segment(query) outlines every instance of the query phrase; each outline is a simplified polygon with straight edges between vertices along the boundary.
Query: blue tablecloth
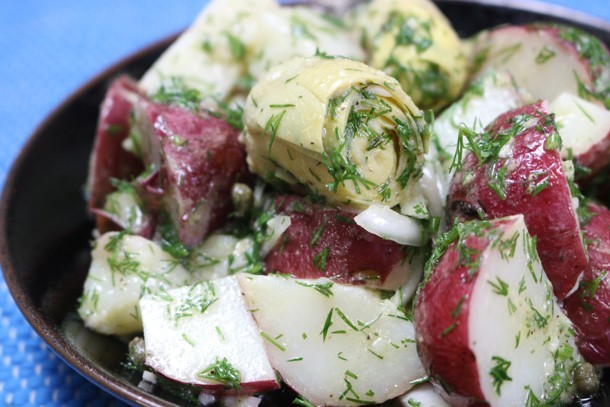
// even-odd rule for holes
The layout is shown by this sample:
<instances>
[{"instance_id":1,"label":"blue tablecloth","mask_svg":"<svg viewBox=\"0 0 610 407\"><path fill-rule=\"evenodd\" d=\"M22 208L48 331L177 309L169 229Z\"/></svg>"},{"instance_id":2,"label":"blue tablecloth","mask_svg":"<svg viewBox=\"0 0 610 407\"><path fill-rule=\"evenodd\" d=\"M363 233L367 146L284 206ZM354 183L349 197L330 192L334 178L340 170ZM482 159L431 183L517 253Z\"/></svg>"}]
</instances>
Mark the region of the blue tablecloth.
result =
<instances>
[{"instance_id":1,"label":"blue tablecloth","mask_svg":"<svg viewBox=\"0 0 610 407\"><path fill-rule=\"evenodd\" d=\"M4 183L8 170L28 136L53 108L88 79L122 57L156 40L178 31L186 26L207 1L203 0L184 0L168 2L163 0L131 1L109 0L94 2L70 0L0 0L0 186ZM4 280L0 275L0 405L33 406L102 406L123 404L88 382L61 361L55 355L35 333L20 313L9 294ZM588 14L610 20L610 5L607 0L546 0L551 4L570 7Z\"/></svg>"}]
</instances>

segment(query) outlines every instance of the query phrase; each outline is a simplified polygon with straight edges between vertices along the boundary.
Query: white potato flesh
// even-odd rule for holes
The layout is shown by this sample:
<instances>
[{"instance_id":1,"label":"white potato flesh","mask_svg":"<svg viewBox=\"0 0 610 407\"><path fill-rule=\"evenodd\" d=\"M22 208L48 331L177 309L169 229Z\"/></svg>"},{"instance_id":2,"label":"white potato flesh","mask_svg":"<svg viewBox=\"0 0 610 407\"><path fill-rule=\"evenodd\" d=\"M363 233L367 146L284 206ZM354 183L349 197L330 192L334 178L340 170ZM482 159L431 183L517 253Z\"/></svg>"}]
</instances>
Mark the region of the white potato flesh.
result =
<instances>
[{"instance_id":1,"label":"white potato flesh","mask_svg":"<svg viewBox=\"0 0 610 407\"><path fill-rule=\"evenodd\" d=\"M573 94L563 92L549 104L551 112L555 114L555 118L562 141L562 155L567 159L570 149L574 157L587 153L594 146L608 137L610 133L610 112L602 106L592 103Z\"/></svg>"},{"instance_id":2,"label":"white potato flesh","mask_svg":"<svg viewBox=\"0 0 610 407\"><path fill-rule=\"evenodd\" d=\"M206 387L233 386L237 384L246 393L273 389L278 387L274 373L269 363L259 332L245 303L234 275L220 279L178 288L144 296L140 301L146 348L146 364L164 376L176 381ZM210 373L208 369L224 359L228 370L237 372L240 377L236 380L225 380Z\"/></svg>"},{"instance_id":3,"label":"white potato flesh","mask_svg":"<svg viewBox=\"0 0 610 407\"><path fill-rule=\"evenodd\" d=\"M399 275L399 271L394 271L387 276L386 281L386 285L389 287L394 287L399 286L391 300L396 302L397 306L406 306L415 294L423 276L424 272L424 261L426 252L426 248L422 248L420 249L414 249L404 262L406 266L403 265ZM408 277L405 283L404 280L403 273L408 273ZM399 267L400 265L395 266Z\"/></svg>"},{"instance_id":4,"label":"white potato flesh","mask_svg":"<svg viewBox=\"0 0 610 407\"><path fill-rule=\"evenodd\" d=\"M118 190L111 193L106 196L106 201L104 205L104 210L114 222L121 226L122 229L126 229L134 231L142 230L145 226L148 219L144 211L142 202L134 189L129 188L124 190Z\"/></svg>"},{"instance_id":5,"label":"white potato flesh","mask_svg":"<svg viewBox=\"0 0 610 407\"><path fill-rule=\"evenodd\" d=\"M241 271L246 270L251 263L249 259L253 258L256 250L258 250L252 237L248 236L239 240L236 244L229 258L229 270L231 274L237 273Z\"/></svg>"},{"instance_id":6,"label":"white potato flesh","mask_svg":"<svg viewBox=\"0 0 610 407\"><path fill-rule=\"evenodd\" d=\"M260 397L248 396L225 396L221 401L220 405L223 407L256 407L260 405L261 399Z\"/></svg>"},{"instance_id":7,"label":"white potato flesh","mask_svg":"<svg viewBox=\"0 0 610 407\"><path fill-rule=\"evenodd\" d=\"M432 385L428 383L423 384L419 385L397 399L399 407L451 407L434 389Z\"/></svg>"},{"instance_id":8,"label":"white potato flesh","mask_svg":"<svg viewBox=\"0 0 610 407\"><path fill-rule=\"evenodd\" d=\"M191 256L191 261L189 265L192 276L192 283L201 281L214 280L242 271L248 267L251 263L251 258L255 255L254 251L258 250L255 246L253 239L250 237L238 238L232 235L220 233L216 233L206 238L202 244L196 247ZM268 234L266 243L274 239L274 234L280 236L286 226L290 222L282 222L280 217L274 217L275 221L267 229Z\"/></svg>"},{"instance_id":9,"label":"white potato flesh","mask_svg":"<svg viewBox=\"0 0 610 407\"><path fill-rule=\"evenodd\" d=\"M191 256L191 265L194 282L217 279L226 276L230 274L230 257L236 252L235 248L240 240L232 235L217 233L219 234L213 234L208 237L198 246L194 250Z\"/></svg>"},{"instance_id":10,"label":"white potato flesh","mask_svg":"<svg viewBox=\"0 0 610 407\"><path fill-rule=\"evenodd\" d=\"M472 292L469 306L468 331L471 349L475 356L480 379L480 386L486 400L493 406L510 406L523 405L524 400L532 400L529 392L542 400L558 388L564 388L562 402L570 401L574 394L571 371L582 359L576 349L571 323L562 312L553 295L551 286L542 268L535 250L535 244L527 231L523 216L510 217L514 222L501 230L502 236L484 251L480 261L479 272ZM503 377L505 373L510 379Z\"/></svg>"},{"instance_id":11,"label":"white potato flesh","mask_svg":"<svg viewBox=\"0 0 610 407\"><path fill-rule=\"evenodd\" d=\"M557 35L553 35L547 30L529 30L525 27L519 26L508 26L486 32L476 40L475 50L477 57L484 60L478 73L483 73L486 69L493 67L499 70L507 70L513 77L516 84L529 92L536 99L552 100L562 92L569 92L578 95L579 81L587 84L590 80L587 64L585 60L580 58L576 50L569 46Z\"/></svg>"},{"instance_id":12,"label":"white potato flesh","mask_svg":"<svg viewBox=\"0 0 610 407\"><path fill-rule=\"evenodd\" d=\"M78 312L88 328L100 333L122 335L139 333L143 330L138 302L143 294L185 285L190 283L190 275L171 255L161 249L158 244L142 237L111 232L103 235L96 240L92 253L92 261L84 286L84 292L80 300Z\"/></svg>"},{"instance_id":13,"label":"white potato flesh","mask_svg":"<svg viewBox=\"0 0 610 407\"><path fill-rule=\"evenodd\" d=\"M510 74L506 71L491 69L484 73L472 83L459 100L454 103L440 114L434 123L434 127L439 146L450 158L455 154L459 131L462 125L479 132L483 131L485 127L501 114L518 107L523 106L528 97L514 83Z\"/></svg>"},{"instance_id":14,"label":"white potato flesh","mask_svg":"<svg viewBox=\"0 0 610 407\"><path fill-rule=\"evenodd\" d=\"M248 266L250 262L248 258L253 256L256 249L252 238L248 237L239 239L233 235L217 233L206 238L202 244L196 247L191 256L191 270L193 277L193 282L212 280L224 277L237 272ZM282 235L291 224L290 216L277 215L266 221L266 237L259 252L260 256L264 257L277 243Z\"/></svg>"},{"instance_id":15,"label":"white potato flesh","mask_svg":"<svg viewBox=\"0 0 610 407\"><path fill-rule=\"evenodd\" d=\"M301 280L280 276L258 276L242 274L238 276L239 283L263 337L271 363L286 383L314 405L350 406L373 402L378 403L398 396L412 387L411 382L426 376L416 351L413 324L393 302L380 299L377 294L362 287L334 284L327 279Z\"/></svg>"}]
</instances>

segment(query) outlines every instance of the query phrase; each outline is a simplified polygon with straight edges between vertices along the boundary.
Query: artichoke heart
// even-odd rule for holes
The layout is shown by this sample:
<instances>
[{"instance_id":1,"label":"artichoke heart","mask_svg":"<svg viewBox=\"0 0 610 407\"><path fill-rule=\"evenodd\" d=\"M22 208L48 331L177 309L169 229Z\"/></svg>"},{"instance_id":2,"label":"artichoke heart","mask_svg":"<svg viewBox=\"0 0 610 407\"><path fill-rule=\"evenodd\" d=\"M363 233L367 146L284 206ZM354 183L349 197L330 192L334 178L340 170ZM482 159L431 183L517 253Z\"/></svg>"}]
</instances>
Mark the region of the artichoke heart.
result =
<instances>
[{"instance_id":1,"label":"artichoke heart","mask_svg":"<svg viewBox=\"0 0 610 407\"><path fill-rule=\"evenodd\" d=\"M275 0L211 0L195 21L143 76L140 85L148 94L154 95L161 91L172 92L178 82L188 89L197 91L201 96L227 102L235 101L240 103L252 86L270 67L295 56L310 56L318 49L333 55L338 54L357 59L364 59L364 53L357 40L342 22L331 19L316 8L300 6L284 7Z\"/></svg>"},{"instance_id":2,"label":"artichoke heart","mask_svg":"<svg viewBox=\"0 0 610 407\"><path fill-rule=\"evenodd\" d=\"M329 203L362 208L378 202L391 207L408 198L412 187L420 177L430 129L422 114L395 79L362 63L346 59L318 56L307 58L295 58L273 68L255 85L247 99L243 117L246 125L245 142L250 170L269 181L279 179L291 185L305 184L312 192L324 196Z\"/></svg>"},{"instance_id":3,"label":"artichoke heart","mask_svg":"<svg viewBox=\"0 0 610 407\"><path fill-rule=\"evenodd\" d=\"M438 110L452 101L459 95L465 83L467 74L467 63L461 41L448 20L430 0L374 0L358 8L353 15L354 25L361 36L364 45L369 55L368 64L398 79L402 86L420 108Z\"/></svg>"}]
</instances>

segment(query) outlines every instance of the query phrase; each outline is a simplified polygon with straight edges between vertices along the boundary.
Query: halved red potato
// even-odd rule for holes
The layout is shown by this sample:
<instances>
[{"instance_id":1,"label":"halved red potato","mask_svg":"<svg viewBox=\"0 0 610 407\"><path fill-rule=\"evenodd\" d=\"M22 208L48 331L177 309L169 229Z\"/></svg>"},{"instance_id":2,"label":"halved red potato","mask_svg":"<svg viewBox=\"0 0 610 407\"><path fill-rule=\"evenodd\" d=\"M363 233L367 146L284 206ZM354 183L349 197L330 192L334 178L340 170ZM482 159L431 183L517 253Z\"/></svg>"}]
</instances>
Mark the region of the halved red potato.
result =
<instances>
[{"instance_id":1,"label":"halved red potato","mask_svg":"<svg viewBox=\"0 0 610 407\"><path fill-rule=\"evenodd\" d=\"M146 350L146 364L160 374L172 380L201 387L209 391L223 392L228 391L249 394L279 389L275 374L269 363L259 331L244 300L235 276L229 276L217 280L200 282L194 285L164 291L144 296L139 303L143 325Z\"/></svg>"},{"instance_id":2,"label":"halved red potato","mask_svg":"<svg viewBox=\"0 0 610 407\"><path fill-rule=\"evenodd\" d=\"M449 165L457 147L458 135L463 125L476 131L481 131L501 114L524 105L529 97L523 90L516 86L510 73L504 70L488 69L472 82L459 99L442 112L434 121L435 136L439 149L447 154L441 154L441 160L450 162L445 165Z\"/></svg>"},{"instance_id":3,"label":"halved red potato","mask_svg":"<svg viewBox=\"0 0 610 407\"><path fill-rule=\"evenodd\" d=\"M577 336L576 341L584 358L593 365L610 366L610 225L610 209L598 204L589 203L587 208L591 218L583 227L584 237L587 244L590 266L585 272L576 293L564 301L564 309L574 325Z\"/></svg>"},{"instance_id":4,"label":"halved red potato","mask_svg":"<svg viewBox=\"0 0 610 407\"><path fill-rule=\"evenodd\" d=\"M101 106L94 145L92 152L87 183L88 197L88 210L103 208L106 196L115 190L111 182L111 178L122 179L131 179L138 175L144 168L139 158L123 148L122 143L128 137L130 130L130 116L134 102L141 94L135 82L126 76L121 76L112 83L106 94Z\"/></svg>"},{"instance_id":5,"label":"halved red potato","mask_svg":"<svg viewBox=\"0 0 610 407\"><path fill-rule=\"evenodd\" d=\"M412 273L409 252L404 246L393 241L384 239L365 230L354 221L355 214L332 207L311 203L304 198L291 195L284 195L276 199L275 213L290 217L290 224L264 259L267 273L278 273L289 274L299 278L316 278L325 277L339 283L362 284L386 289L395 290L407 282Z\"/></svg>"},{"instance_id":6,"label":"halved red potato","mask_svg":"<svg viewBox=\"0 0 610 407\"><path fill-rule=\"evenodd\" d=\"M181 242L188 246L193 246L200 242L206 235L224 223L231 209L231 189L234 183L247 178L249 173L247 168L245 151L238 140L238 132L225 121L214 117L204 117L181 107L164 105L141 99L135 104L135 117L136 127L140 135L144 160L147 165L159 169L157 181L165 193L161 201L163 207L169 214Z\"/></svg>"},{"instance_id":7,"label":"halved red potato","mask_svg":"<svg viewBox=\"0 0 610 407\"><path fill-rule=\"evenodd\" d=\"M564 91L608 105L610 104L610 55L605 45L597 38L579 29L552 23L539 23L517 26L510 25L498 27L484 32L474 39L472 62L476 73L484 72L487 68L506 69L512 74L517 85L527 90L537 99L552 100Z\"/></svg>"},{"instance_id":8,"label":"halved red potato","mask_svg":"<svg viewBox=\"0 0 610 407\"><path fill-rule=\"evenodd\" d=\"M544 268L552 284L555 294L560 302L576 288L579 278L587 267L587 257L580 233L579 221L576 215L573 199L560 154L561 142L554 122L544 101L504 113L482 135L472 138L472 142L463 141L470 150L453 178L450 190L448 206L451 218L460 220L498 218L516 214L523 214L530 233L537 238L537 249Z\"/></svg>"},{"instance_id":9,"label":"halved red potato","mask_svg":"<svg viewBox=\"0 0 610 407\"><path fill-rule=\"evenodd\" d=\"M414 324L395 300L381 299L377 292L358 286L337 284L327 279L306 280L277 275L262 276L239 273L237 278L248 305L265 341L265 346L272 366L281 376L284 382L314 406L349 406L377 404L401 395L426 376L415 345Z\"/></svg>"},{"instance_id":10,"label":"halved red potato","mask_svg":"<svg viewBox=\"0 0 610 407\"><path fill-rule=\"evenodd\" d=\"M444 243L437 248L430 266L432 270L419 295L415 315L418 350L423 363L434 386L451 405L535 405L536 401L557 405L569 401L575 392L572 376L573 369L582 361L574 343L574 335L570 322L561 310L552 294L550 283L544 273L535 249L535 240L529 235L522 214L490 221L472 221L457 225L440 241Z\"/></svg>"},{"instance_id":11,"label":"halved red potato","mask_svg":"<svg viewBox=\"0 0 610 407\"><path fill-rule=\"evenodd\" d=\"M599 105L583 99L575 95L567 93L562 93L550 103L550 110L555 114L555 118L562 140L562 157L567 158L573 158L574 162L585 171L584 173L576 172L575 176L580 178L593 176L610 163L610 111Z\"/></svg>"}]
</instances>

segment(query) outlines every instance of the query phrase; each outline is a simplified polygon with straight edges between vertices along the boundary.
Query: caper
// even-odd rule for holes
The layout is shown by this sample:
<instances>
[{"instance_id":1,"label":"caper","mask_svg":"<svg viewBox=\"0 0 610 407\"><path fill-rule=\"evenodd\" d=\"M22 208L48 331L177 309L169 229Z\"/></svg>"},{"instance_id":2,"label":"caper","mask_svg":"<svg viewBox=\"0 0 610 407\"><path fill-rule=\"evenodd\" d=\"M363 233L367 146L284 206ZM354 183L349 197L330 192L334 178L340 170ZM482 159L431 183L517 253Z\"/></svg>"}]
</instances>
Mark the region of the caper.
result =
<instances>
[{"instance_id":1,"label":"caper","mask_svg":"<svg viewBox=\"0 0 610 407\"><path fill-rule=\"evenodd\" d=\"M146 357L145 340L141 337L135 337L128 343L128 356L131 361L136 367L143 366L145 362Z\"/></svg>"},{"instance_id":2,"label":"caper","mask_svg":"<svg viewBox=\"0 0 610 407\"><path fill-rule=\"evenodd\" d=\"M253 194L251 189L248 185L241 183L235 183L232 188L231 194L232 200L235 210L236 215L241 217L245 216L252 206L253 202Z\"/></svg>"},{"instance_id":3,"label":"caper","mask_svg":"<svg viewBox=\"0 0 610 407\"><path fill-rule=\"evenodd\" d=\"M576 367L573 375L574 377L574 381L577 390L577 394L581 397L586 397L591 396L595 394L599 391L600 383L598 373L590 363L582 363Z\"/></svg>"}]
</instances>

